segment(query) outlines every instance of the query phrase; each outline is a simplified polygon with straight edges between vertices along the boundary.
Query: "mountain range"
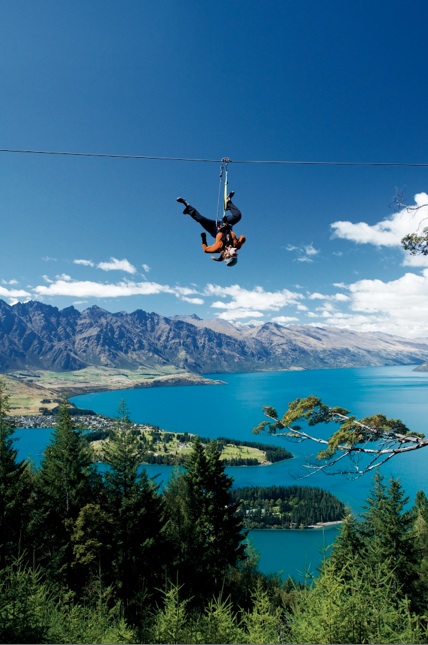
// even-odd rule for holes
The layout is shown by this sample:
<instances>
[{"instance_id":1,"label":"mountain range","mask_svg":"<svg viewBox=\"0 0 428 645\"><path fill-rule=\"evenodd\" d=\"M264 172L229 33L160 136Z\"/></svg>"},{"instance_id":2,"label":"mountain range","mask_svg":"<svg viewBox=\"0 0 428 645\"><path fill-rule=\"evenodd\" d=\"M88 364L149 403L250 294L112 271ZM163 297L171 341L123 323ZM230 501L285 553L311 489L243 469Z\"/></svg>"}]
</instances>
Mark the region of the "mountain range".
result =
<instances>
[{"instance_id":1,"label":"mountain range","mask_svg":"<svg viewBox=\"0 0 428 645\"><path fill-rule=\"evenodd\" d=\"M171 367L200 374L207 373L270 371L292 369L309 369L407 364L422 364L428 361L428 338L414 341L382 333L361 333L343 329L298 325L284 326L274 323L250 326L239 326L217 319L204 321L195 315L167 317L143 311L111 313L97 306L93 306L81 312L71 306L61 310L55 307L35 301L10 305L0 299L0 373L23 369L40 369L58 371L79 370L92 365L125 369Z\"/></svg>"}]
</instances>

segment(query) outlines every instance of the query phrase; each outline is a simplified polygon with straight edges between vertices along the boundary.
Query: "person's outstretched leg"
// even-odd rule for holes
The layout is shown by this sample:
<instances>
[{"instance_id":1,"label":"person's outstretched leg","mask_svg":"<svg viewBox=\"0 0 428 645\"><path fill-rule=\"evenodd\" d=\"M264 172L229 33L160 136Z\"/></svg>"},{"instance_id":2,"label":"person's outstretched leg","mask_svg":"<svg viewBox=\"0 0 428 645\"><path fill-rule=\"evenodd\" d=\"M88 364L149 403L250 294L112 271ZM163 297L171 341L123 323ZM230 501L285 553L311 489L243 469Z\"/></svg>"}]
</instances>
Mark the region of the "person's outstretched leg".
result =
<instances>
[{"instance_id":1,"label":"person's outstretched leg","mask_svg":"<svg viewBox=\"0 0 428 645\"><path fill-rule=\"evenodd\" d=\"M227 209L229 213L225 215L223 219L227 221L227 223L231 225L232 226L239 222L242 216L242 214L240 210L233 204L231 200L229 200L227 204Z\"/></svg>"},{"instance_id":2,"label":"person's outstretched leg","mask_svg":"<svg viewBox=\"0 0 428 645\"><path fill-rule=\"evenodd\" d=\"M217 224L215 220L209 219L202 215L192 206L186 201L182 198L178 198L177 200L186 205L184 211L183 209L183 214L188 214L196 221L215 239L217 232Z\"/></svg>"}]
</instances>

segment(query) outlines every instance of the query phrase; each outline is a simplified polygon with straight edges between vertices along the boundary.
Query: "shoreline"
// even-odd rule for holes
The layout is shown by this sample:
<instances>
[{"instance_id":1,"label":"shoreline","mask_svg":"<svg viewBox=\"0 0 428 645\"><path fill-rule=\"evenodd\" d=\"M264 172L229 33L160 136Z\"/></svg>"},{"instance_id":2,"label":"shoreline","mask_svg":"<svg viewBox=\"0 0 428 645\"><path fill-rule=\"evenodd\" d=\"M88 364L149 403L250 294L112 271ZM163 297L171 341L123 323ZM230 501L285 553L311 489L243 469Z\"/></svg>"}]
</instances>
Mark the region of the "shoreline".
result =
<instances>
[{"instance_id":1,"label":"shoreline","mask_svg":"<svg viewBox=\"0 0 428 645\"><path fill-rule=\"evenodd\" d=\"M98 368L86 368L82 370L71 372L54 372L42 370L23 370L1 374L0 379L5 385L6 392L9 396L10 414L15 416L22 415L28 416L51 412L63 401L75 396L101 392L160 387L200 386L207 385L225 385L227 382L217 379L211 379L189 372L176 372L166 368L157 372L134 371L100 367Z\"/></svg>"}]
</instances>

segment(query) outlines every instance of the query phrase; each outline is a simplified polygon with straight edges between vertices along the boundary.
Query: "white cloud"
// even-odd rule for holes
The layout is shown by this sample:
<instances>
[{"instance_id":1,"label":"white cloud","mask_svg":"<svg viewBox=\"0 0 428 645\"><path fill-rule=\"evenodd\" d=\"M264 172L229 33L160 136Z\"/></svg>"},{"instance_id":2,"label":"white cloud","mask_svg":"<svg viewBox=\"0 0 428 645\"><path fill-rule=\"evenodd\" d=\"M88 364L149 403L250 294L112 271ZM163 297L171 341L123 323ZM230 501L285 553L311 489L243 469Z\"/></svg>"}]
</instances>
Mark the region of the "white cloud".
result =
<instances>
[{"instance_id":1,"label":"white cloud","mask_svg":"<svg viewBox=\"0 0 428 645\"><path fill-rule=\"evenodd\" d=\"M4 287L0 286L0 298L14 299L14 303L20 299L26 299L31 298L31 293L27 291L20 289L8 289Z\"/></svg>"},{"instance_id":2,"label":"white cloud","mask_svg":"<svg viewBox=\"0 0 428 645\"><path fill-rule=\"evenodd\" d=\"M112 257L109 262L101 262L97 264L97 268L107 271L118 270L126 272L134 275L137 271L135 267L126 259L120 260Z\"/></svg>"},{"instance_id":3,"label":"white cloud","mask_svg":"<svg viewBox=\"0 0 428 645\"><path fill-rule=\"evenodd\" d=\"M2 279L2 284L7 285L14 285L18 284L18 281L14 279L8 280L6 280Z\"/></svg>"},{"instance_id":4,"label":"white cloud","mask_svg":"<svg viewBox=\"0 0 428 645\"><path fill-rule=\"evenodd\" d=\"M375 331L393 334L408 338L427 337L428 333L427 323L428 317L428 268L420 274L407 273L397 280L386 282L379 279L370 280L366 279L355 282L348 287L350 301L348 311L341 311L336 308L337 302L329 301L325 302L318 312L328 325L351 328L360 331ZM313 311L310 317L314 317Z\"/></svg>"},{"instance_id":5,"label":"white cloud","mask_svg":"<svg viewBox=\"0 0 428 645\"><path fill-rule=\"evenodd\" d=\"M60 278L54 281L48 280L49 284L36 286L33 292L39 296L68 296L76 298L108 298L125 297L139 295L145 296L165 293L174 295L179 298L186 297L196 293L193 289L178 287L172 287L152 282L145 282L123 281L116 283L101 283L93 281L83 281Z\"/></svg>"},{"instance_id":6,"label":"white cloud","mask_svg":"<svg viewBox=\"0 0 428 645\"><path fill-rule=\"evenodd\" d=\"M350 240L358 244L370 244L380 247L394 247L401 248L401 240L406 234L422 232L423 228L428 225L428 196L425 192L414 195L414 204L405 207L373 225L363 222L353 223L349 221L336 221L332 223L333 237ZM407 266L422 267L428 266L428 257L420 256L412 256L403 250L404 258L403 264Z\"/></svg>"},{"instance_id":7,"label":"white cloud","mask_svg":"<svg viewBox=\"0 0 428 645\"><path fill-rule=\"evenodd\" d=\"M252 317L263 317L263 312L247 309L242 309L238 308L233 309L226 312L222 312L216 317L223 320L231 321L239 319L247 318ZM215 304L212 305L214 308Z\"/></svg>"},{"instance_id":8,"label":"white cloud","mask_svg":"<svg viewBox=\"0 0 428 645\"><path fill-rule=\"evenodd\" d=\"M296 317L292 316L279 316L271 318L272 322L275 322L282 325L288 325L288 324L297 322L300 320Z\"/></svg>"},{"instance_id":9,"label":"white cloud","mask_svg":"<svg viewBox=\"0 0 428 645\"><path fill-rule=\"evenodd\" d=\"M140 265L142 266L143 270L147 273L151 270L149 265L145 264Z\"/></svg>"},{"instance_id":10,"label":"white cloud","mask_svg":"<svg viewBox=\"0 0 428 645\"><path fill-rule=\"evenodd\" d=\"M303 262L313 262L313 256L315 256L320 252L313 245L312 243L300 246L295 246L290 244L285 247L287 251L292 252L296 252L297 256L294 261Z\"/></svg>"},{"instance_id":11,"label":"white cloud","mask_svg":"<svg viewBox=\"0 0 428 645\"><path fill-rule=\"evenodd\" d=\"M77 259L73 260L73 264L80 265L93 267L95 266L94 263L90 260L80 259Z\"/></svg>"},{"instance_id":12,"label":"white cloud","mask_svg":"<svg viewBox=\"0 0 428 645\"><path fill-rule=\"evenodd\" d=\"M217 301L212 304L211 307L225 309L231 312L232 310L254 312L253 315L259 316L259 311L277 311L285 306L297 304L303 297L301 294L291 292L287 289L274 292L267 292L262 288L257 286L252 290L245 289L237 285L233 285L226 287L210 284L205 287L205 294L208 296L217 296L221 298L230 298L229 302Z\"/></svg>"},{"instance_id":13,"label":"white cloud","mask_svg":"<svg viewBox=\"0 0 428 645\"><path fill-rule=\"evenodd\" d=\"M338 293L330 295L326 294L322 294L318 292L314 292L308 296L309 300L320 300L329 301L346 302L350 300L350 297L347 295L342 293Z\"/></svg>"},{"instance_id":14,"label":"white cloud","mask_svg":"<svg viewBox=\"0 0 428 645\"><path fill-rule=\"evenodd\" d=\"M199 305L203 305L204 304L204 300L200 298L194 297L195 298L181 296L180 299L185 302L187 302L191 304Z\"/></svg>"}]
</instances>

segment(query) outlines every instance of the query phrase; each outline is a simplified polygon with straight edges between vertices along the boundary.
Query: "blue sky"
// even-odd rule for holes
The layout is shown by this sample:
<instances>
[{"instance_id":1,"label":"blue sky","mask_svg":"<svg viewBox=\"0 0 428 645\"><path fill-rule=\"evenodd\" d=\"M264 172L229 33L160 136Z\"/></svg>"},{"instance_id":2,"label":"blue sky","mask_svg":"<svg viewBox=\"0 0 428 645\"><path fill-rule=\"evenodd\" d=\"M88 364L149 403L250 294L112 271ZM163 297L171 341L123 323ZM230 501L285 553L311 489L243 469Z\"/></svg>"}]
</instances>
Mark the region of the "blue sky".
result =
<instances>
[{"instance_id":1,"label":"blue sky","mask_svg":"<svg viewBox=\"0 0 428 645\"><path fill-rule=\"evenodd\" d=\"M201 318L220 318L239 323L311 324L390 333L414 338L427 336L428 294L428 259L407 256L399 246L402 235L423 228L428 221L428 167L413 165L428 163L426 148L428 126L426 28L428 9L425 0L361 0L357 2L306 0L203 2L196 0L122 0L43 0L0 0L1 149L127 155L145 159L0 152L0 206L3 248L0 266L0 297L10 304L34 299L62 308L72 305L81 310L95 304L110 311L150 310L165 315L197 313ZM200 248L200 229L174 200L181 194L207 216L216 218L220 160L229 157L229 185L244 216L235 231L248 237L235 268L214 262ZM272 163L285 161L358 163L362 165ZM404 204L420 209L391 208L398 191Z\"/></svg>"}]
</instances>

